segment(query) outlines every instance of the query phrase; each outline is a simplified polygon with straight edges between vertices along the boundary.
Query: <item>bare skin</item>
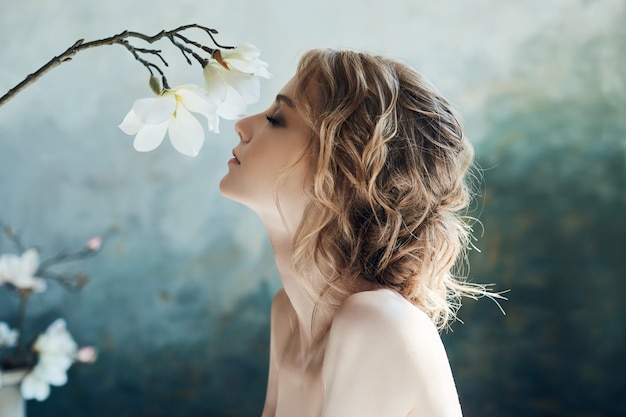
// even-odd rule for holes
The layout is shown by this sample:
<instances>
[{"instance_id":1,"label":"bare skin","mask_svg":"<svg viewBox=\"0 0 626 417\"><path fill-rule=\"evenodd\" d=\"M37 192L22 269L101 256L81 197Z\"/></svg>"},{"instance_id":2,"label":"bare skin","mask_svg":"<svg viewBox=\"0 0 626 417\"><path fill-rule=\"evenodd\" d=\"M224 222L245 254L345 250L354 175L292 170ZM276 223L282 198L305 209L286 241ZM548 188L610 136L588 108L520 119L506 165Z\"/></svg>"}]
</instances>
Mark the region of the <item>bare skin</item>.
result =
<instances>
[{"instance_id":1,"label":"bare skin","mask_svg":"<svg viewBox=\"0 0 626 417\"><path fill-rule=\"evenodd\" d=\"M297 160L309 137L306 127L291 104L294 84L292 80L283 87L267 114L259 114L240 120L235 127L241 141L234 150L235 158L229 162L229 171L219 186L225 196L247 205L257 213L265 225L272 246L283 287L274 298L271 314L270 365L266 401L262 417L419 417L461 417L460 405L446 353L434 325L424 313L397 293L387 289L373 289L365 283L336 310L318 313L313 322L314 302L299 290L290 263L293 253L293 234L302 218L305 205L306 167L300 167L281 183L278 194L282 214L276 207L275 186L282 169Z\"/></svg>"}]
</instances>

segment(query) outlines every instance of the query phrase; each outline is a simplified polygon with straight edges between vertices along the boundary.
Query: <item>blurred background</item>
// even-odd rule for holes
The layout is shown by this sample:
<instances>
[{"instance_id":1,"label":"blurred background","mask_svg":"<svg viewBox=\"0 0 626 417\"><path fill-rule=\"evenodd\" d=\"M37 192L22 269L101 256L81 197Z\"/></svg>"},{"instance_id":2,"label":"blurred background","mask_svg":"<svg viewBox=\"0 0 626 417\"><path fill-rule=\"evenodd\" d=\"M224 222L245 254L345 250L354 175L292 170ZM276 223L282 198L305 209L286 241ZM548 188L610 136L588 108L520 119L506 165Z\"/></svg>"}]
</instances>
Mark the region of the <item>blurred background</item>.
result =
<instances>
[{"instance_id":1,"label":"blurred background","mask_svg":"<svg viewBox=\"0 0 626 417\"><path fill-rule=\"evenodd\" d=\"M474 213L483 224L475 229L479 251L471 252L471 280L496 284L495 290L510 289L504 315L490 300L467 301L450 331L443 333L466 416L559 416L586 417L626 415L625 341L626 233L626 3L621 0L558 0L442 2L415 0L320 0L313 2L278 0L111 0L104 2L77 0L0 0L0 95L80 38L93 41L128 29L150 34L194 22L218 29L223 44L252 43L260 48L275 77L262 81L262 98L250 111L263 111L294 71L300 54L312 47L350 48L388 55L414 66L436 85L462 113L482 171L483 189ZM61 271L88 273L92 281L77 295L51 283L47 293L31 297L27 332L34 335L58 316L65 318L77 343L96 345L101 353L95 365L72 367L67 385L53 389L49 400L28 402L29 416L260 416L265 392L271 299L280 285L263 227L252 212L219 196L218 184L237 139L230 122L222 122L220 135L209 134L197 159L175 153L168 141L152 153L136 153L131 138L117 128L135 99L150 96L147 71L121 46L107 46L82 52L0 108L0 220L16 229L27 246L40 246L43 258L82 246L91 235L105 235L103 250L96 258L64 266ZM162 41L171 85L203 82L199 66L188 67L178 52ZM0 287L0 321L16 320L17 299ZM0 238L0 253L15 252L9 240ZM188 36L209 43L199 31Z\"/></svg>"}]
</instances>

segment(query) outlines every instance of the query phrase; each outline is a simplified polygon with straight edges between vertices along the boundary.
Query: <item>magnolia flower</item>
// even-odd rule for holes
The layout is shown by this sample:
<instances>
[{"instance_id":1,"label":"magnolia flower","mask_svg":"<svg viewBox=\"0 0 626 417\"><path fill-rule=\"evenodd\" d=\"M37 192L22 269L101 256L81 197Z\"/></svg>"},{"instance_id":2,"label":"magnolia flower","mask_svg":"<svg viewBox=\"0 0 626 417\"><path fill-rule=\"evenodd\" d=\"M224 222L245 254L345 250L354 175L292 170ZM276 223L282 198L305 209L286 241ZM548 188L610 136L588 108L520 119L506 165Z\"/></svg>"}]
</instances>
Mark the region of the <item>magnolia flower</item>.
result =
<instances>
[{"instance_id":1,"label":"magnolia flower","mask_svg":"<svg viewBox=\"0 0 626 417\"><path fill-rule=\"evenodd\" d=\"M4 322L0 322L0 348L7 347L12 347L16 344L19 334L17 330L13 330Z\"/></svg>"},{"instance_id":2,"label":"magnolia flower","mask_svg":"<svg viewBox=\"0 0 626 417\"><path fill-rule=\"evenodd\" d=\"M199 87L188 85L165 90L155 98L147 98L136 100L131 110L119 126L121 130L130 135L135 135L134 146L137 151L145 152L153 150L160 145L164 138L166 133L169 133L170 140L175 149L184 155L196 156L202 147L204 140L204 130L201 124L190 112L199 113L208 118L208 131L218 132L219 119L216 112L216 104L207 97Z\"/></svg>"},{"instance_id":3,"label":"magnolia flower","mask_svg":"<svg viewBox=\"0 0 626 417\"><path fill-rule=\"evenodd\" d=\"M207 95L218 104L217 114L226 119L235 119L246 115L246 106L259 100L260 92L260 82L258 77L270 78L271 76L267 69L268 64L259 59L260 52L254 45L244 44L234 49L217 50L205 66L203 71L206 85Z\"/></svg>"},{"instance_id":4,"label":"magnolia flower","mask_svg":"<svg viewBox=\"0 0 626 417\"><path fill-rule=\"evenodd\" d=\"M22 290L32 290L36 292L41 292L46 290L46 282L42 279L34 276L39 266L39 257L36 249L28 249L20 256L12 254L7 254L0 256L0 284L8 283Z\"/></svg>"},{"instance_id":5,"label":"magnolia flower","mask_svg":"<svg viewBox=\"0 0 626 417\"><path fill-rule=\"evenodd\" d=\"M39 359L37 364L24 378L21 385L21 392L24 399L35 399L42 401L48 397L50 392L50 385L61 386L67 382L67 371L72 364L77 353L78 348L75 342L66 328L66 322L62 319L58 319L50 325L45 332L38 337L33 346L33 350L38 352Z\"/></svg>"}]
</instances>

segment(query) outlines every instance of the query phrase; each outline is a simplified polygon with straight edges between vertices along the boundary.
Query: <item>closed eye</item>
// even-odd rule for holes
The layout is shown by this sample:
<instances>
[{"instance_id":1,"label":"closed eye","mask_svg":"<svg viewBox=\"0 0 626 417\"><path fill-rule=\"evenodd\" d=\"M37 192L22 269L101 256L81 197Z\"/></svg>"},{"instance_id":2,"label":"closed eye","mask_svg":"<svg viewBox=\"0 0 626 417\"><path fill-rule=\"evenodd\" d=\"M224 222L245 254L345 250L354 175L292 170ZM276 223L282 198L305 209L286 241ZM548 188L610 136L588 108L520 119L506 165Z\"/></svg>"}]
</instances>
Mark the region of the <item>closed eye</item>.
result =
<instances>
[{"instance_id":1,"label":"closed eye","mask_svg":"<svg viewBox=\"0 0 626 417\"><path fill-rule=\"evenodd\" d=\"M279 126L280 124L279 120L272 115L271 114L267 114L266 117L267 121L273 126Z\"/></svg>"}]
</instances>

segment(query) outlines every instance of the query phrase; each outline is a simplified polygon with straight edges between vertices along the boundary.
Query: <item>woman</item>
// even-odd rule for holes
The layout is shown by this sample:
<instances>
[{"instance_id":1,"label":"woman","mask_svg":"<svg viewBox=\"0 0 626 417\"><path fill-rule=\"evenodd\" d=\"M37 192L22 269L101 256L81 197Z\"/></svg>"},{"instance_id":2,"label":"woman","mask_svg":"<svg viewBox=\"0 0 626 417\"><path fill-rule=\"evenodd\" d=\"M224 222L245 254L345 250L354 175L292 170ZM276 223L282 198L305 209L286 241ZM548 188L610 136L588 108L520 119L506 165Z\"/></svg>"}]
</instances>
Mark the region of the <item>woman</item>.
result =
<instances>
[{"instance_id":1,"label":"woman","mask_svg":"<svg viewBox=\"0 0 626 417\"><path fill-rule=\"evenodd\" d=\"M239 120L234 127L240 138L220 187L222 194L251 208L259 215L267 230L283 285L272 303L269 381L263 417L330 417L461 416L461 411L449 363L437 331L453 318L461 295L483 295L485 288L468 284L452 276L451 270L468 242L468 228L458 214L471 200L465 178L474 154L450 105L416 71L392 60L349 51L316 50L305 53L293 78L282 89L267 112Z\"/></svg>"}]
</instances>

